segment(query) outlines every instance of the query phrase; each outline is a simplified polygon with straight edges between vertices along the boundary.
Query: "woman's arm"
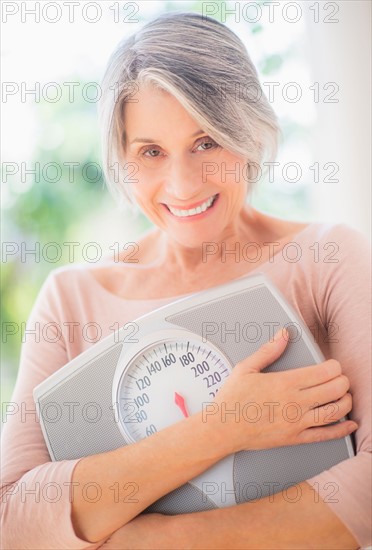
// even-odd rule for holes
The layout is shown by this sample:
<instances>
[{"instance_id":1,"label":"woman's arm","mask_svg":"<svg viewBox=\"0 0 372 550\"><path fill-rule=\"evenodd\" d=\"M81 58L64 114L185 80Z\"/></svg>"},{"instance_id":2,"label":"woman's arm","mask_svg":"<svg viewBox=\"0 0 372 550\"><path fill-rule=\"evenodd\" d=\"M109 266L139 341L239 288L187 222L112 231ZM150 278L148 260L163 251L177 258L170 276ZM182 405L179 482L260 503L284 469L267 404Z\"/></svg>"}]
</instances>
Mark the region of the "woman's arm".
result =
<instances>
[{"instance_id":1,"label":"woman's arm","mask_svg":"<svg viewBox=\"0 0 372 550\"><path fill-rule=\"evenodd\" d=\"M163 516L159 514L151 514L141 515L117 531L100 548L104 550L155 550L207 549L216 550L237 549L268 550L276 549L349 550L359 549L359 545L354 536L322 500L318 498L317 492L305 481L284 492L233 507L191 514L172 516Z\"/></svg>"},{"instance_id":2,"label":"woman's arm","mask_svg":"<svg viewBox=\"0 0 372 550\"><path fill-rule=\"evenodd\" d=\"M323 239L323 248L327 247L327 255L337 247L337 254L332 256L336 263L324 262L318 264L317 288L313 289L316 297L316 308L325 327L324 336L318 336L328 341L329 355L339 361L350 382L350 391L353 397L353 408L349 416L359 425L358 429L355 433L356 456L337 465L307 480L317 491L328 507L351 532L362 548L372 545L372 498L371 494L372 480L372 425L372 392L371 337L372 333L371 320L371 244L359 231L340 223L330 229ZM338 490L332 499L332 487Z\"/></svg>"},{"instance_id":3,"label":"woman's arm","mask_svg":"<svg viewBox=\"0 0 372 550\"><path fill-rule=\"evenodd\" d=\"M1 548L9 550L22 549L71 549L82 550L88 548L94 550L100 544L92 544L76 536L71 520L71 478L73 470L78 460L51 461L40 427L33 398L33 388L56 370L64 366L69 360L63 337L58 337L58 330L63 329L63 321L69 320L65 310L65 300L61 299L56 275L52 272L45 281L36 300L24 330L13 331L22 344L19 369L16 383L10 403L2 403L3 411L3 428L1 436L2 453L1 458Z\"/></svg>"},{"instance_id":4,"label":"woman's arm","mask_svg":"<svg viewBox=\"0 0 372 550\"><path fill-rule=\"evenodd\" d=\"M332 549L358 549L359 545L354 537L307 482L303 482L288 490L250 503L246 503L233 508L223 509L197 514L197 517L178 517L178 522L182 532L192 532L194 536L193 548L202 548L265 549L317 549L321 550Z\"/></svg>"}]
</instances>

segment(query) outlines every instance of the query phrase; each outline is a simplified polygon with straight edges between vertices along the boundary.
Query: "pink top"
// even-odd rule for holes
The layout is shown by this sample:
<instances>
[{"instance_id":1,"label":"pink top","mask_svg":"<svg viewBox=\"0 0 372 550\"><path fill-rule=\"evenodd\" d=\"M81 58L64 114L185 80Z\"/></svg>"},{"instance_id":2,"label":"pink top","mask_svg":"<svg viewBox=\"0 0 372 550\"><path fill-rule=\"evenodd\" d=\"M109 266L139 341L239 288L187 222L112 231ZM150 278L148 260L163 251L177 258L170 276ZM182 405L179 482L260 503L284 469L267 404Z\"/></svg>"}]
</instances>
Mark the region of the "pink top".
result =
<instances>
[{"instance_id":1,"label":"pink top","mask_svg":"<svg viewBox=\"0 0 372 550\"><path fill-rule=\"evenodd\" d=\"M19 373L3 432L2 482L4 495L2 509L3 549L71 549L98 548L100 543L92 544L77 537L72 526L68 483L79 459L54 462L50 460L39 423L35 419L32 390L39 383L93 344L93 338L102 339L118 326L171 301L176 297L156 300L129 300L118 297L102 287L89 270L89 264L74 264L53 269L43 284L28 320L27 329L37 331L26 334L21 352ZM360 425L356 433L357 455L308 480L314 488L352 533L362 548L371 545L371 374L370 351L371 318L370 303L370 244L361 233L343 224L336 225L312 223L295 236L295 246L286 249L286 255L279 251L266 263L254 265L247 263L247 272L260 271L268 275L310 328L317 331L317 341L325 357L339 360L344 373L349 377L353 403L351 418ZM95 329L89 334L85 325L92 322L99 323L103 333L97 336ZM48 329L48 338L42 338L44 324L52 323ZM62 334L51 342L58 326ZM59 487L59 498L54 488Z\"/></svg>"}]
</instances>

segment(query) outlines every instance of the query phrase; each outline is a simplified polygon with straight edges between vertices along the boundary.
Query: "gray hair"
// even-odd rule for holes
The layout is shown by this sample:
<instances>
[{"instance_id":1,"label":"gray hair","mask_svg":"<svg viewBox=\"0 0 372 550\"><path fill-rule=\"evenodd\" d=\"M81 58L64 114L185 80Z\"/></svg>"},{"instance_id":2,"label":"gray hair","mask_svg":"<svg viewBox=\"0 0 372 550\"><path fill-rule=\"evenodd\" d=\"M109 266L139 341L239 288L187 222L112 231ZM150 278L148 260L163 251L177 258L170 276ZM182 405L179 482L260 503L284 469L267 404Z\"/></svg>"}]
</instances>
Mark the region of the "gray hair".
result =
<instances>
[{"instance_id":1,"label":"gray hair","mask_svg":"<svg viewBox=\"0 0 372 550\"><path fill-rule=\"evenodd\" d=\"M255 166L255 174L264 160L275 160L280 132L276 116L260 85L257 72L240 38L225 25L212 18L195 13L177 12L164 14L149 22L136 33L120 42L110 58L101 84L102 92L99 108L99 116L101 129L103 169L108 189L121 206L133 200L128 191L128 176L134 168L125 164L126 137L124 115L124 107L127 102L134 101L133 94L139 89L139 85L149 83L173 95L207 134L224 148L247 159L249 167Z\"/></svg>"}]
</instances>

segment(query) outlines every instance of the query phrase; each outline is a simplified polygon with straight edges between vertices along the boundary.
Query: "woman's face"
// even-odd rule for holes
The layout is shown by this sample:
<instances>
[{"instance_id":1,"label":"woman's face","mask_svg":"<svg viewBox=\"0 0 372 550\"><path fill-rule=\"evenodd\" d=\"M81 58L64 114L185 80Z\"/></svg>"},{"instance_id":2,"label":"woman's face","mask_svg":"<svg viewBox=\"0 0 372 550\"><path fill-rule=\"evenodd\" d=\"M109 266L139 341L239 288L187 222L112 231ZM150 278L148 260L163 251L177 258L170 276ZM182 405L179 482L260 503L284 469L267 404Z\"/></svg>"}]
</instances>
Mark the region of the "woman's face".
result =
<instances>
[{"instance_id":1,"label":"woman's face","mask_svg":"<svg viewBox=\"0 0 372 550\"><path fill-rule=\"evenodd\" d=\"M162 90L147 86L139 89L132 102L127 103L124 110L126 133L126 162L134 163L135 170L129 178L132 196L146 216L155 224L166 232L170 238L187 247L198 247L204 242L219 241L232 236L237 229L239 215L246 197L247 183L244 177L244 160L220 146L208 136L173 96Z\"/></svg>"}]
</instances>

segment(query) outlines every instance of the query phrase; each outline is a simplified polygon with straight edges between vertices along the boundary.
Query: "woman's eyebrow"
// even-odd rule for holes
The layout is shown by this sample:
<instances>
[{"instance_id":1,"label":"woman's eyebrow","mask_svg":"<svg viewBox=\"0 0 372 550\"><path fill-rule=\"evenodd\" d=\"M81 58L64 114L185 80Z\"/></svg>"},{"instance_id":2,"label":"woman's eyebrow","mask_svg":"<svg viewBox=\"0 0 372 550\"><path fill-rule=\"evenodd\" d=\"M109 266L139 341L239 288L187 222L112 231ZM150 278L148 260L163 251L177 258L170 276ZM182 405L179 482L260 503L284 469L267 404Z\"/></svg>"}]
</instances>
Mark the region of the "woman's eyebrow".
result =
<instances>
[{"instance_id":1,"label":"woman's eyebrow","mask_svg":"<svg viewBox=\"0 0 372 550\"><path fill-rule=\"evenodd\" d=\"M130 143L130 144L137 143L154 143L162 141L160 140L142 137L135 137ZM195 137L198 135L205 133L203 130L199 129L190 136L191 137Z\"/></svg>"}]
</instances>

